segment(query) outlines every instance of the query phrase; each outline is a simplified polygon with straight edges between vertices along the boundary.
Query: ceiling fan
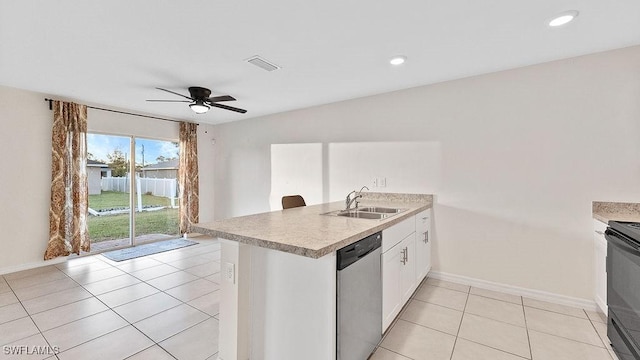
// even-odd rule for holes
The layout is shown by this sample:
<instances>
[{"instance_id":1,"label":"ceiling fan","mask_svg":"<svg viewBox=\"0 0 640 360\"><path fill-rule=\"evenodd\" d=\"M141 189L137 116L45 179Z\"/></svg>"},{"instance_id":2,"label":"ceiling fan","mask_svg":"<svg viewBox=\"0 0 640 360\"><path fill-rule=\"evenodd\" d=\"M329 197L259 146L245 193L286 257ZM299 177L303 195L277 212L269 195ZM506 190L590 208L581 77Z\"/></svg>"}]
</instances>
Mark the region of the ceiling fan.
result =
<instances>
[{"instance_id":1,"label":"ceiling fan","mask_svg":"<svg viewBox=\"0 0 640 360\"><path fill-rule=\"evenodd\" d=\"M211 93L209 89L201 87L188 87L190 97L173 91L161 88L155 88L190 100L146 100L150 102L179 102L192 103L188 105L195 113L199 114L206 113L211 107L215 107L232 111L245 114L248 111L246 110L217 103L220 102L229 101L233 101L237 100L233 96L226 95L210 97Z\"/></svg>"}]
</instances>

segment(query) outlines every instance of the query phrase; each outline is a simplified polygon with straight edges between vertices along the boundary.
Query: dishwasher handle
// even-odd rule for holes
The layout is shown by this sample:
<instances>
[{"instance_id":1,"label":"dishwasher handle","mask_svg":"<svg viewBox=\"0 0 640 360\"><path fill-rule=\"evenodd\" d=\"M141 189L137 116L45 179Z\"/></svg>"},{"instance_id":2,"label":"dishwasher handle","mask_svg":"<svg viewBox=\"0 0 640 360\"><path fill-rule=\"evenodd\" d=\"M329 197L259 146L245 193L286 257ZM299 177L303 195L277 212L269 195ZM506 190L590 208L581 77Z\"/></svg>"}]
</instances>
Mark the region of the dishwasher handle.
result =
<instances>
[{"instance_id":1,"label":"dishwasher handle","mask_svg":"<svg viewBox=\"0 0 640 360\"><path fill-rule=\"evenodd\" d=\"M337 270L340 271L361 259L377 249L381 247L382 234L380 232L369 236L352 244L346 246L338 250L337 251Z\"/></svg>"}]
</instances>

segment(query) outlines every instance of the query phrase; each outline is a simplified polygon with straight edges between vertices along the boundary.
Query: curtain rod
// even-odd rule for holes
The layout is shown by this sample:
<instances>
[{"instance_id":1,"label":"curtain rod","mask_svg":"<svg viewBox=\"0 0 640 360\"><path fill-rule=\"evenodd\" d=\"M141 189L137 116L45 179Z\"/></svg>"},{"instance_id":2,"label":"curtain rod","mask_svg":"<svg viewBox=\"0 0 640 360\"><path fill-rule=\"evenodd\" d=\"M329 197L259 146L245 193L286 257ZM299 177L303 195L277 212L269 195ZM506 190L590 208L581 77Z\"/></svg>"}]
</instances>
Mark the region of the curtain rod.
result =
<instances>
[{"instance_id":1,"label":"curtain rod","mask_svg":"<svg viewBox=\"0 0 640 360\"><path fill-rule=\"evenodd\" d=\"M103 108L91 106L87 105L87 108L104 111L122 114L135 116L153 119L180 123L181 121L177 120L158 117L147 115L138 114L122 111ZM52 110L52 102L56 100L53 99L45 98L44 100L49 103L49 110ZM200 125L197 122L196 125Z\"/></svg>"}]
</instances>

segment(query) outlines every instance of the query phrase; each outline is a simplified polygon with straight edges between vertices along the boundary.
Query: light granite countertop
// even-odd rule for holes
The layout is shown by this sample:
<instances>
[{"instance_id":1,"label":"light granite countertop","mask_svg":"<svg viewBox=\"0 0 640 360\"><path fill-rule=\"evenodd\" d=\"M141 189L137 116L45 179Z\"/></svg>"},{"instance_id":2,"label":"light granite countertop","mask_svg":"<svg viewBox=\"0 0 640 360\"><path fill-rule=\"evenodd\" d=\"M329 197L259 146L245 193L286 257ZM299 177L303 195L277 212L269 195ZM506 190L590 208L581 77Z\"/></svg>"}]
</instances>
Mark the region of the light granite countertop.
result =
<instances>
[{"instance_id":1,"label":"light granite countertop","mask_svg":"<svg viewBox=\"0 0 640 360\"><path fill-rule=\"evenodd\" d=\"M397 215L384 219L378 220L321 215L330 212L344 209L344 202L335 202L275 211L196 224L192 225L192 231L234 241L314 258L319 258L361 239L398 223L422 211L433 207L433 195L414 194L363 193L363 197L360 201L360 207L371 205L407 209Z\"/></svg>"},{"instance_id":2,"label":"light granite countertop","mask_svg":"<svg viewBox=\"0 0 640 360\"><path fill-rule=\"evenodd\" d=\"M619 221L640 222L640 203L605 202L598 202L594 201L592 204L592 212L593 218L607 224L609 220Z\"/></svg>"}]
</instances>

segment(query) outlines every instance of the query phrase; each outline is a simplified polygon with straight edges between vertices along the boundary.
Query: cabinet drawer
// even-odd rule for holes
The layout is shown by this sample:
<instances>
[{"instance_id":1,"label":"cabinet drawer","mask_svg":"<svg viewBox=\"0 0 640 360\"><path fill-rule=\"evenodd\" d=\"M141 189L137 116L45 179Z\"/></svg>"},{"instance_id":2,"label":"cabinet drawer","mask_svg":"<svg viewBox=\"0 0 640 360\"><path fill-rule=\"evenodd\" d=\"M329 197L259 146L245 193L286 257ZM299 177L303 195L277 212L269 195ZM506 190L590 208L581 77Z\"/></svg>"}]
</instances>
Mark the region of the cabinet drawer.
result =
<instances>
[{"instance_id":1,"label":"cabinet drawer","mask_svg":"<svg viewBox=\"0 0 640 360\"><path fill-rule=\"evenodd\" d=\"M415 232L415 218L413 216L405 220L382 231L382 251L383 253L390 249L404 239L409 235Z\"/></svg>"},{"instance_id":2,"label":"cabinet drawer","mask_svg":"<svg viewBox=\"0 0 640 360\"><path fill-rule=\"evenodd\" d=\"M419 213L415 216L416 220L416 231L418 234L422 234L428 231L430 227L431 215L430 209L428 209L424 211Z\"/></svg>"}]
</instances>

